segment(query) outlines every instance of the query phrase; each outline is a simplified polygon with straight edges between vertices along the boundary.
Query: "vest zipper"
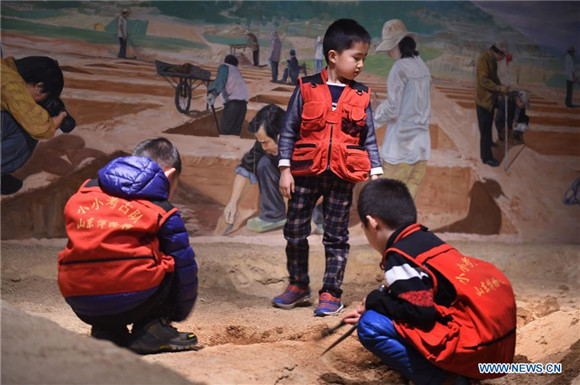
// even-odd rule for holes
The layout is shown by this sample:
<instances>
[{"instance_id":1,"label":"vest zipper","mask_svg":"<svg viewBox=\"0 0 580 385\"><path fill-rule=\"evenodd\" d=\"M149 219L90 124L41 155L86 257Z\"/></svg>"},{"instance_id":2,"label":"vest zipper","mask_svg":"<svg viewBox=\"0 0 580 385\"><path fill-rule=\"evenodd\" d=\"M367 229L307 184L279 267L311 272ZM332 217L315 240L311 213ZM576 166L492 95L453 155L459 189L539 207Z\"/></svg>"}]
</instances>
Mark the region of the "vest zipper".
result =
<instances>
[{"instance_id":1,"label":"vest zipper","mask_svg":"<svg viewBox=\"0 0 580 385\"><path fill-rule=\"evenodd\" d=\"M333 129L334 125L335 124L331 123L331 128L329 144L329 150L327 162L328 162L327 166L327 170L330 169L331 157L332 143L333 133Z\"/></svg>"}]
</instances>

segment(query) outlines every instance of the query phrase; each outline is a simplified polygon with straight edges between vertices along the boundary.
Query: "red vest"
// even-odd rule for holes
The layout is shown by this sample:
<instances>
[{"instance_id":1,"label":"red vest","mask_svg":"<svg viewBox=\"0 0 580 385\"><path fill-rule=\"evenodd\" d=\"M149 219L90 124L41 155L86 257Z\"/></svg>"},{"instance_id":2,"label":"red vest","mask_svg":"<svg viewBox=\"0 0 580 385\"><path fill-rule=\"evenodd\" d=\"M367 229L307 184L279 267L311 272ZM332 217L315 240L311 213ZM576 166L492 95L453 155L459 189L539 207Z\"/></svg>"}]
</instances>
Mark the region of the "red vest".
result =
<instances>
[{"instance_id":1,"label":"red vest","mask_svg":"<svg viewBox=\"0 0 580 385\"><path fill-rule=\"evenodd\" d=\"M477 379L501 377L505 374L480 374L477 363L512 363L514 358L516 333L516 306L513 290L507 278L494 266L487 262L463 255L449 245L443 244L416 256L395 248L389 248L386 252L394 251L416 263L427 271L433 280L435 294L438 288L437 279L429 268L437 269L454 287L458 296L449 307L434 304L441 320L446 318L447 322L438 320L431 330L425 331L404 323L394 322L397 331L433 364L454 373ZM408 228L400 234L398 239L420 229L420 225L416 224Z\"/></svg>"},{"instance_id":2,"label":"red vest","mask_svg":"<svg viewBox=\"0 0 580 385\"><path fill-rule=\"evenodd\" d=\"M150 201L144 200L128 200L108 195L101 190L97 183L89 180L84 183L76 194L72 196L65 206L65 223L69 240L65 250L59 253L58 262L59 266L58 279L60 289L63 297L93 295L114 294L147 290L160 284L166 273L174 271L174 259L159 250L158 232L164 221L177 210L169 205L166 209Z\"/></svg>"},{"instance_id":3,"label":"red vest","mask_svg":"<svg viewBox=\"0 0 580 385\"><path fill-rule=\"evenodd\" d=\"M332 112L332 99L327 83L327 73L325 68L321 74L299 79L300 88L304 104L301 118L300 137L295 144L291 162L291 173L296 176L315 175L320 174L328 168L342 179L353 182L366 180L370 171L370 159L363 142L366 137L366 112L370 99L370 89L360 83L353 81L345 87L338 101L336 109Z\"/></svg>"}]
</instances>

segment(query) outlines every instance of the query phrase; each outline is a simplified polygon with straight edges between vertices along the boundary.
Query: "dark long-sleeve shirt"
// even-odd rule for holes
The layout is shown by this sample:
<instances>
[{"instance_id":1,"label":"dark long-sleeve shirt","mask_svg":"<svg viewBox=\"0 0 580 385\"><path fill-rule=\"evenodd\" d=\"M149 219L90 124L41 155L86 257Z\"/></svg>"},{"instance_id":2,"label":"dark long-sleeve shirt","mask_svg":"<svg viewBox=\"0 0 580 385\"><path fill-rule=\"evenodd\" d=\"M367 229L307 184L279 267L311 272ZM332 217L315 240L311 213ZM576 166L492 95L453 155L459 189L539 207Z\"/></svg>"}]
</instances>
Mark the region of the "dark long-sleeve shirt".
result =
<instances>
[{"instance_id":1,"label":"dark long-sleeve shirt","mask_svg":"<svg viewBox=\"0 0 580 385\"><path fill-rule=\"evenodd\" d=\"M433 282L426 270L397 252L391 251L386 258L384 268L388 291L375 290L368 295L366 301L366 308L386 315L394 320L406 322L410 324L428 328L434 324L437 314L435 307L435 303L448 306L456 296L455 291L451 283L435 270L431 269L439 283L439 289L435 297L433 291ZM395 240L407 226L403 226L392 235L387 243L386 249L393 247L405 250L411 250L411 255L417 255L432 248L445 243L425 228L403 238L395 243Z\"/></svg>"}]
</instances>

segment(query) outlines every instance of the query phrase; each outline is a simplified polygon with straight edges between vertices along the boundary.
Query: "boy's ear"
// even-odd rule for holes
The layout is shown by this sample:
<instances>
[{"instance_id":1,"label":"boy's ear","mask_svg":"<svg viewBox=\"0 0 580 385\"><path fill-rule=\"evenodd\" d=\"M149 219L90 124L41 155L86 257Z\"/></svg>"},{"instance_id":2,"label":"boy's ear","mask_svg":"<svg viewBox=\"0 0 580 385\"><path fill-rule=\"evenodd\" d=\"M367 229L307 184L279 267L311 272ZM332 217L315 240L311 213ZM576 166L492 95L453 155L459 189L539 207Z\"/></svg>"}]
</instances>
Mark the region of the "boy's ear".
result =
<instances>
[{"instance_id":1,"label":"boy's ear","mask_svg":"<svg viewBox=\"0 0 580 385\"><path fill-rule=\"evenodd\" d=\"M336 58L338 54L339 53L335 50L330 50L328 53L328 62L336 63Z\"/></svg>"},{"instance_id":2,"label":"boy's ear","mask_svg":"<svg viewBox=\"0 0 580 385\"><path fill-rule=\"evenodd\" d=\"M366 215L366 218L368 222L368 224L370 228L375 230L376 232L379 228L379 224L378 220L374 217L369 215Z\"/></svg>"},{"instance_id":3,"label":"boy's ear","mask_svg":"<svg viewBox=\"0 0 580 385\"><path fill-rule=\"evenodd\" d=\"M171 177L176 174L176 170L174 167L166 170L164 170L164 172L167 178L171 180Z\"/></svg>"}]
</instances>

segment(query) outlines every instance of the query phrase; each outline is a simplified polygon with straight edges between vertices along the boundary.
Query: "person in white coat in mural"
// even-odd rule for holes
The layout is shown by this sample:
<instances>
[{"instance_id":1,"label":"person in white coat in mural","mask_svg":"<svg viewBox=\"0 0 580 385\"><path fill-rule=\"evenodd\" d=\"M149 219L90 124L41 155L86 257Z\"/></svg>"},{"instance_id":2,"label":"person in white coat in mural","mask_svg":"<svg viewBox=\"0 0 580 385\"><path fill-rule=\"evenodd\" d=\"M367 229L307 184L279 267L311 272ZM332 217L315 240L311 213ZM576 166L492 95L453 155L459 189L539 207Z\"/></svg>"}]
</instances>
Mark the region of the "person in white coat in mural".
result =
<instances>
[{"instance_id":1,"label":"person in white coat in mural","mask_svg":"<svg viewBox=\"0 0 580 385\"><path fill-rule=\"evenodd\" d=\"M416 50L416 34L408 32L403 22L397 19L387 21L384 25L382 33L383 39L376 51L387 51L389 55L395 62L388 76L387 85L387 99L375 108L373 116L376 126L387 123L387 129L380 152L384 172L383 177L400 180L406 184L413 198L415 198L422 180L425 176L428 160L430 156L430 140L429 127L431 107L430 100L430 85L431 77L430 72Z\"/></svg>"}]
</instances>

